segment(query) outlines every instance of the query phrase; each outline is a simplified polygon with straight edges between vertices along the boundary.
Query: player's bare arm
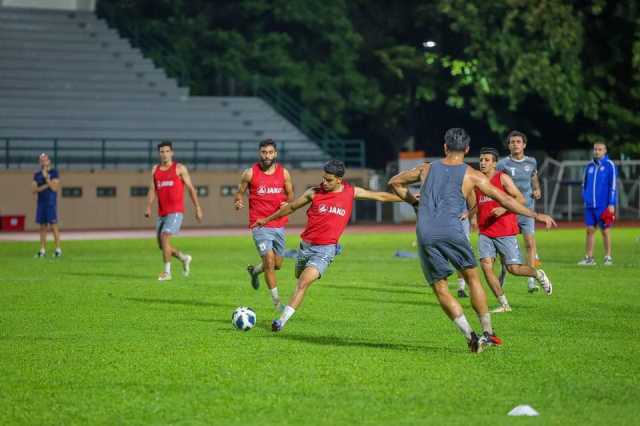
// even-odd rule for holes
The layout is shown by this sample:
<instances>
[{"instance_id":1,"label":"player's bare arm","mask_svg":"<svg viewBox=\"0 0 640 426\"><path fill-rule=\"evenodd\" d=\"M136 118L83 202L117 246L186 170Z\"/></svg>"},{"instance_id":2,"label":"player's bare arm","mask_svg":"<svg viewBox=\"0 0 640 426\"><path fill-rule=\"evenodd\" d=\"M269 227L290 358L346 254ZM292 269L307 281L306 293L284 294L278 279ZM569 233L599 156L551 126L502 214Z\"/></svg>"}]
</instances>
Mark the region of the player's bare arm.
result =
<instances>
[{"instance_id":1,"label":"player's bare arm","mask_svg":"<svg viewBox=\"0 0 640 426\"><path fill-rule=\"evenodd\" d=\"M487 177L480 172L469 167L465 175L463 182L463 191L466 195L476 187L483 193L499 203L508 210L512 212L533 218L544 223L548 229L553 226L557 226L553 218L545 214L539 214L517 202L514 198L492 185Z\"/></svg>"},{"instance_id":2,"label":"player's bare arm","mask_svg":"<svg viewBox=\"0 0 640 426\"><path fill-rule=\"evenodd\" d=\"M243 172L241 176L241 180L238 186L238 189L234 197L234 206L238 211L244 207L244 203L243 198L250 184L252 177L252 173L253 173L251 168L246 168Z\"/></svg>"},{"instance_id":3,"label":"player's bare arm","mask_svg":"<svg viewBox=\"0 0 640 426\"><path fill-rule=\"evenodd\" d=\"M191 199L193 204L196 211L196 218L200 223L203 217L203 212L199 202L196 190L192 183L187 167L182 164L178 164L177 169L177 173L181 178L188 190Z\"/></svg>"},{"instance_id":4,"label":"player's bare arm","mask_svg":"<svg viewBox=\"0 0 640 426\"><path fill-rule=\"evenodd\" d=\"M277 211L267 217L256 220L257 221L250 225L251 230L252 228L264 226L267 223L285 216L289 215L308 204L312 201L316 191L312 188L310 188L301 196L291 202L284 205Z\"/></svg>"},{"instance_id":5,"label":"player's bare arm","mask_svg":"<svg viewBox=\"0 0 640 426\"><path fill-rule=\"evenodd\" d=\"M477 221L475 217L477 212L477 201L475 191L471 191L466 198L467 212L462 213L460 217L462 219L469 219L471 224L475 223L477 226Z\"/></svg>"},{"instance_id":6,"label":"player's bare arm","mask_svg":"<svg viewBox=\"0 0 640 426\"><path fill-rule=\"evenodd\" d=\"M540 199L542 195L541 191L541 187L539 179L537 172L535 172L532 177L531 179L532 185L532 194L534 199L538 200Z\"/></svg>"},{"instance_id":7,"label":"player's bare arm","mask_svg":"<svg viewBox=\"0 0 640 426\"><path fill-rule=\"evenodd\" d=\"M283 170L284 176L284 190L287 197L287 199L286 203L291 203L294 199L294 189L292 180L288 170L286 168Z\"/></svg>"},{"instance_id":8,"label":"player's bare arm","mask_svg":"<svg viewBox=\"0 0 640 426\"><path fill-rule=\"evenodd\" d=\"M151 217L151 209L156 197L155 190L155 186L154 175L158 165L154 165L151 172L151 178L148 191L147 198L147 203L145 211L145 217Z\"/></svg>"},{"instance_id":9,"label":"player's bare arm","mask_svg":"<svg viewBox=\"0 0 640 426\"><path fill-rule=\"evenodd\" d=\"M368 200L384 202L400 202L404 200L397 195L387 192L372 191L356 186L354 189L354 195L355 199L360 200Z\"/></svg>"},{"instance_id":10,"label":"player's bare arm","mask_svg":"<svg viewBox=\"0 0 640 426\"><path fill-rule=\"evenodd\" d=\"M419 182L423 182L429 170L429 164L425 164L400 173L391 178L388 183L390 186L392 191L407 203L414 206L418 204L418 200L408 189L409 185Z\"/></svg>"},{"instance_id":11,"label":"player's bare arm","mask_svg":"<svg viewBox=\"0 0 640 426\"><path fill-rule=\"evenodd\" d=\"M521 192L517 187L511 178L507 174L503 173L500 177L502 185L506 193L512 197L519 203L526 206L526 200L524 196ZM504 214L509 210L503 207L495 207L491 212L494 216L498 217Z\"/></svg>"}]
</instances>

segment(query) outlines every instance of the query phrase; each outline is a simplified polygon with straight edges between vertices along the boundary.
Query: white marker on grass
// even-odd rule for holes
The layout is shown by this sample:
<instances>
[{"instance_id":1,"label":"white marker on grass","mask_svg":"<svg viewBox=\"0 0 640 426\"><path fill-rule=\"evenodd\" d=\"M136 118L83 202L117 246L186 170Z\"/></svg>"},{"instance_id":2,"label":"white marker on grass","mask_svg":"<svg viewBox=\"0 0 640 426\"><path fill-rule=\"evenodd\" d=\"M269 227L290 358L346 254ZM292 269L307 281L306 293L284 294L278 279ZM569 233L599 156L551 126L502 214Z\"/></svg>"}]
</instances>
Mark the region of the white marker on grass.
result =
<instances>
[{"instance_id":1,"label":"white marker on grass","mask_svg":"<svg viewBox=\"0 0 640 426\"><path fill-rule=\"evenodd\" d=\"M510 416L539 416L539 414L535 409L528 405L520 405L515 407L507 414Z\"/></svg>"}]
</instances>

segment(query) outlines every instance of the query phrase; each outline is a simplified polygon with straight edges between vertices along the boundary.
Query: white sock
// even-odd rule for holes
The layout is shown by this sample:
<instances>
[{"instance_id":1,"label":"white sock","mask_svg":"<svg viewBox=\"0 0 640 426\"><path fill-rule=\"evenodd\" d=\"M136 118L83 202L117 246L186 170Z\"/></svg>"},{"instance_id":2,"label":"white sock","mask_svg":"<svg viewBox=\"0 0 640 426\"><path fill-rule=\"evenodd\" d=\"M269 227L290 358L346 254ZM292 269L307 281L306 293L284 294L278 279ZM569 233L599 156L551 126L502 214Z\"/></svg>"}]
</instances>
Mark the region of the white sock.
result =
<instances>
[{"instance_id":1,"label":"white sock","mask_svg":"<svg viewBox=\"0 0 640 426\"><path fill-rule=\"evenodd\" d=\"M171 262L166 262L164 265L164 271L167 275L171 275Z\"/></svg>"},{"instance_id":2,"label":"white sock","mask_svg":"<svg viewBox=\"0 0 640 426\"><path fill-rule=\"evenodd\" d=\"M56 248L55 251L57 253L61 253L62 252L61 248Z\"/></svg>"},{"instance_id":3,"label":"white sock","mask_svg":"<svg viewBox=\"0 0 640 426\"><path fill-rule=\"evenodd\" d=\"M459 278L458 281L459 290L464 290L465 288L466 283L464 279L463 278Z\"/></svg>"},{"instance_id":4,"label":"white sock","mask_svg":"<svg viewBox=\"0 0 640 426\"><path fill-rule=\"evenodd\" d=\"M258 274L263 272L263 265L264 264L260 263L256 265L255 264L253 271L254 274Z\"/></svg>"},{"instance_id":5,"label":"white sock","mask_svg":"<svg viewBox=\"0 0 640 426\"><path fill-rule=\"evenodd\" d=\"M46 253L45 249L42 249L42 247L39 251L39 253L44 254Z\"/></svg>"},{"instance_id":6,"label":"white sock","mask_svg":"<svg viewBox=\"0 0 640 426\"><path fill-rule=\"evenodd\" d=\"M509 304L505 294L504 294L500 296L498 296L499 303L504 306L510 305Z\"/></svg>"},{"instance_id":7,"label":"white sock","mask_svg":"<svg viewBox=\"0 0 640 426\"><path fill-rule=\"evenodd\" d=\"M531 288L535 287L536 286L535 281L536 280L532 277L529 277L528 280L528 287Z\"/></svg>"},{"instance_id":8,"label":"white sock","mask_svg":"<svg viewBox=\"0 0 640 426\"><path fill-rule=\"evenodd\" d=\"M489 334L493 334L493 332L490 315L491 314L487 313L483 315L478 315L482 328L484 332L488 332Z\"/></svg>"},{"instance_id":9,"label":"white sock","mask_svg":"<svg viewBox=\"0 0 640 426\"><path fill-rule=\"evenodd\" d=\"M277 306L280 302L279 293L278 294L278 289L279 288L275 287L271 289L270 290L273 303L273 304Z\"/></svg>"},{"instance_id":10,"label":"white sock","mask_svg":"<svg viewBox=\"0 0 640 426\"><path fill-rule=\"evenodd\" d=\"M288 305L287 305L284 310L280 318L280 320L282 323L282 325L286 324L287 321L292 317L295 312L295 309Z\"/></svg>"},{"instance_id":11,"label":"white sock","mask_svg":"<svg viewBox=\"0 0 640 426\"><path fill-rule=\"evenodd\" d=\"M472 339L471 338L471 334L473 330L471 328L464 314L463 314L458 317L454 319L454 322L459 329L466 338L468 340Z\"/></svg>"},{"instance_id":12,"label":"white sock","mask_svg":"<svg viewBox=\"0 0 640 426\"><path fill-rule=\"evenodd\" d=\"M183 253L178 251L177 254L177 256L183 263L187 258L189 256Z\"/></svg>"}]
</instances>

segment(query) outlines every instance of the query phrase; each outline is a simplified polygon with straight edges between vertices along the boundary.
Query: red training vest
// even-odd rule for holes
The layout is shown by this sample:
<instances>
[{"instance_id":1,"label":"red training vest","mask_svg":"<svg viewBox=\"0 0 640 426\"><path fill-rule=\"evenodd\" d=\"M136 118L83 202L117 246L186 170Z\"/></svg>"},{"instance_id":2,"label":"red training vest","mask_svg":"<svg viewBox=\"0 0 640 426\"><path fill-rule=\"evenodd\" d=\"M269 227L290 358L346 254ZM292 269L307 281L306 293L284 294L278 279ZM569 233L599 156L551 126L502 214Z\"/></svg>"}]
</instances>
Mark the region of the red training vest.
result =
<instances>
[{"instance_id":1,"label":"red training vest","mask_svg":"<svg viewBox=\"0 0 640 426\"><path fill-rule=\"evenodd\" d=\"M475 189L478 209L478 224L480 234L493 238L504 237L516 235L519 233L516 215L509 211L498 217L491 214L492 210L497 207L502 207L498 202L492 199L477 189ZM490 183L505 193L501 180L501 176L504 172L498 172L491 178Z\"/></svg>"},{"instance_id":2,"label":"red training vest","mask_svg":"<svg viewBox=\"0 0 640 426\"><path fill-rule=\"evenodd\" d=\"M343 189L339 192L327 192L320 188L316 190L315 194L307 213L308 218L306 227L301 235L301 239L313 245L322 245L337 244L349 221L350 220L355 192L354 187L343 181Z\"/></svg>"},{"instance_id":3,"label":"red training vest","mask_svg":"<svg viewBox=\"0 0 640 426\"><path fill-rule=\"evenodd\" d=\"M274 174L265 174L258 163L257 163L252 166L252 176L249 188L249 225L253 224L258 219L263 218L268 216L279 210L282 203L287 201L287 195L285 191L285 183L284 168L276 163ZM274 220L264 225L265 227L274 228L280 228L285 226L288 221L288 217L286 216L281 218Z\"/></svg>"},{"instance_id":4,"label":"red training vest","mask_svg":"<svg viewBox=\"0 0 640 426\"><path fill-rule=\"evenodd\" d=\"M184 213L184 183L176 171L178 163L173 162L169 169L162 171L159 164L153 175L155 190L158 201L158 214L162 217L174 213Z\"/></svg>"}]
</instances>

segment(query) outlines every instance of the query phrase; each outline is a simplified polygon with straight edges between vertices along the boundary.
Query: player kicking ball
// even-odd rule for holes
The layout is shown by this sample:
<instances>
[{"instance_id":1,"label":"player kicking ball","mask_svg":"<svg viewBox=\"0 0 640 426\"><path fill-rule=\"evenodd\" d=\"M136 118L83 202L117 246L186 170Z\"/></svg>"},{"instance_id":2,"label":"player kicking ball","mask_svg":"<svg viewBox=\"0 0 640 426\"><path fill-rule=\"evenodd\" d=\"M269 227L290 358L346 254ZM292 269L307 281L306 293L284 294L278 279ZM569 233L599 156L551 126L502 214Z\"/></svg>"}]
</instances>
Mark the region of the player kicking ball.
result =
<instances>
[{"instance_id":1,"label":"player kicking ball","mask_svg":"<svg viewBox=\"0 0 640 426\"><path fill-rule=\"evenodd\" d=\"M292 201L294 196L293 184L288 170L276 162L277 156L276 143L269 138L260 142L259 147L259 161L251 167L244 171L234 201L234 206L238 211L244 207L243 196L249 189L249 226L258 219L275 212L286 203ZM285 226L289 218L285 216L267 223L262 227L252 229L253 239L262 261L257 265L249 265L247 269L249 273L252 287L257 290L260 284L258 275L263 272L275 309L282 309L276 278L276 271L281 268L285 249Z\"/></svg>"},{"instance_id":2,"label":"player kicking ball","mask_svg":"<svg viewBox=\"0 0 640 426\"><path fill-rule=\"evenodd\" d=\"M343 180L345 166L340 160L330 160L325 164L322 182L318 187L310 188L301 196L269 216L256 220L250 228L261 227L268 223L291 214L295 211L309 204L306 227L301 235L301 240L297 255L295 274L297 284L293 295L279 318L272 322L272 331L279 332L299 308L310 285L321 277L340 251L339 240L350 219L354 200L369 200L385 202L397 202L402 200L395 195L385 192L376 192L353 186Z\"/></svg>"},{"instance_id":3,"label":"player kicking ball","mask_svg":"<svg viewBox=\"0 0 640 426\"><path fill-rule=\"evenodd\" d=\"M490 312L493 313L509 312L512 310L501 286L500 281L493 272L493 265L497 255L500 255L502 263L508 272L517 276L530 277L538 281L547 295L552 295L552 284L543 270L533 268L522 263L517 238L519 231L517 216L476 188L475 193L477 202L476 207L479 231L478 249L479 249L481 267L486 280L501 305ZM481 148L480 153L480 170L489 180L491 185L513 197L519 203L525 206L526 200L509 176L503 172L496 170L499 152L493 148Z\"/></svg>"},{"instance_id":4,"label":"player kicking ball","mask_svg":"<svg viewBox=\"0 0 640 426\"><path fill-rule=\"evenodd\" d=\"M186 186L196 211L196 219L201 222L203 215L196 192L187 169L184 165L173 161L174 152L170 141L162 141L158 146L160 165L154 165L152 171L152 178L148 195L145 217L151 217L151 206L157 196L158 202L158 218L156 224L157 241L163 255L164 269L157 279L161 281L168 281L172 279L171 270L171 256L179 259L182 263L184 276L189 276L192 256L181 252L171 244L170 239L179 232L183 220L184 208L184 187Z\"/></svg>"}]
</instances>

